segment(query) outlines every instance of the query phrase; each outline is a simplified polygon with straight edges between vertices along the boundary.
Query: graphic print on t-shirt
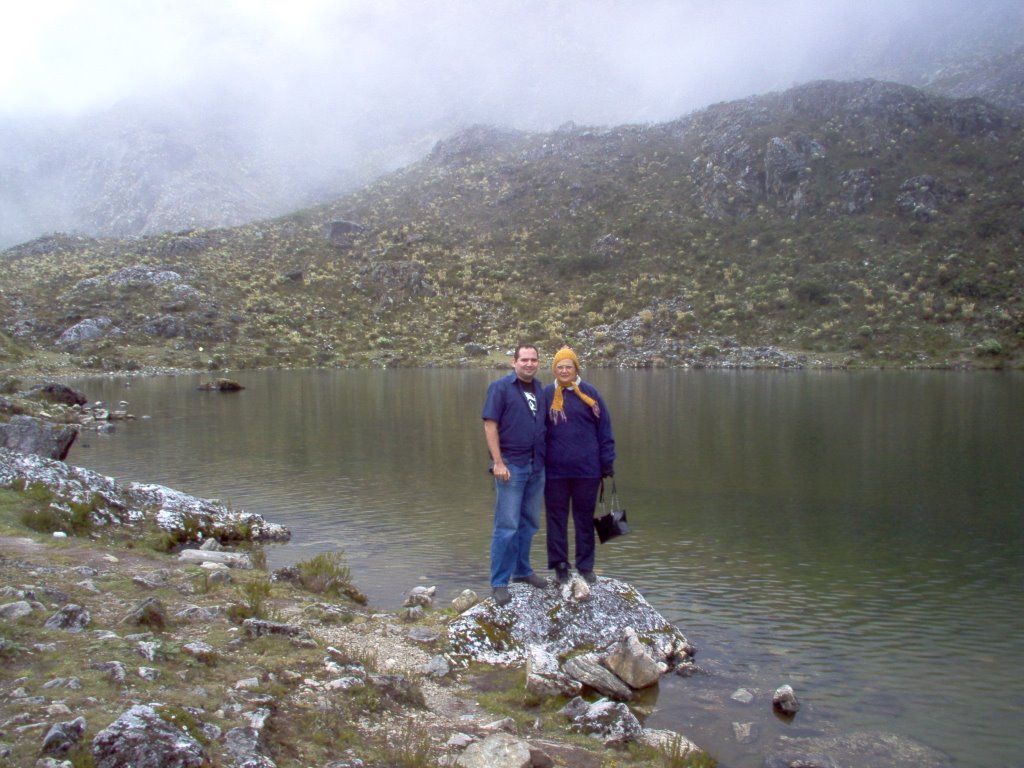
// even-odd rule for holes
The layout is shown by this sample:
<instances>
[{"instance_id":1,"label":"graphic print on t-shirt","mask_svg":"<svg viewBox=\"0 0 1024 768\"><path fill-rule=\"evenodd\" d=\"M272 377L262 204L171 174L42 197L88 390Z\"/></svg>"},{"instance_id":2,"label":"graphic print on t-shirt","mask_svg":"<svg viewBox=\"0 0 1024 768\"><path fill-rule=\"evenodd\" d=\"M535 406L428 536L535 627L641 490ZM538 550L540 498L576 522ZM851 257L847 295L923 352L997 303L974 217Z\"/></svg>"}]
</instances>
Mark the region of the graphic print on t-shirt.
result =
<instances>
[{"instance_id":1,"label":"graphic print on t-shirt","mask_svg":"<svg viewBox=\"0 0 1024 768\"><path fill-rule=\"evenodd\" d=\"M537 413L537 398L532 388L528 391L521 380L517 380L517 383L525 398L530 408L532 415L535 417Z\"/></svg>"}]
</instances>

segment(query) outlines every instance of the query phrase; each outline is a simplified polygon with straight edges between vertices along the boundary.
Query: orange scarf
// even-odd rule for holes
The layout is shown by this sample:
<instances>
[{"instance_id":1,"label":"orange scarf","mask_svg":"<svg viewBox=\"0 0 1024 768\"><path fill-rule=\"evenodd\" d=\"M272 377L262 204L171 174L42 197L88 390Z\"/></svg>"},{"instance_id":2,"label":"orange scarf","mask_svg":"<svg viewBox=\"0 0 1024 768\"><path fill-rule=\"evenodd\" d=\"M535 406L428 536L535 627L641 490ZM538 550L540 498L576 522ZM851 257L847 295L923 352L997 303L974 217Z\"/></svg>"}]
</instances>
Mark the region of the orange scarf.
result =
<instances>
[{"instance_id":1,"label":"orange scarf","mask_svg":"<svg viewBox=\"0 0 1024 768\"><path fill-rule=\"evenodd\" d=\"M567 418L564 409L564 391L570 391L575 392L582 401L591 408L596 418L600 418L600 407L596 400L590 397L580 389L581 378L577 376L576 381L566 384L557 381L552 403L550 410L550 414L553 422L566 421Z\"/></svg>"}]
</instances>

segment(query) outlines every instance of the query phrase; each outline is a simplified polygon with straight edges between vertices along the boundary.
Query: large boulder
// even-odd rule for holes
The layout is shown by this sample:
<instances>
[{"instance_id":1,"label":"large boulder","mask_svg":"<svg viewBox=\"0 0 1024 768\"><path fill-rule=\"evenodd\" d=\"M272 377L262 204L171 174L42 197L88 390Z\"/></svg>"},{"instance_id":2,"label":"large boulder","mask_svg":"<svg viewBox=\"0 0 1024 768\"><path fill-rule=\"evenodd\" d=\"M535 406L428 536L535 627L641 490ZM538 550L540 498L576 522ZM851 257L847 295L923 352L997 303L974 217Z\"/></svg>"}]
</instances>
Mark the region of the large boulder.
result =
<instances>
[{"instance_id":1,"label":"large boulder","mask_svg":"<svg viewBox=\"0 0 1024 768\"><path fill-rule=\"evenodd\" d=\"M109 726L98 733L92 743L92 753L96 768L204 768L211 764L201 744L194 739L183 729L164 720L151 705L135 705L125 712Z\"/></svg>"},{"instance_id":2,"label":"large boulder","mask_svg":"<svg viewBox=\"0 0 1024 768\"><path fill-rule=\"evenodd\" d=\"M15 415L7 424L0 424L0 446L19 453L34 454L59 461L64 461L79 433L74 426L55 424L25 415Z\"/></svg>"},{"instance_id":3,"label":"large boulder","mask_svg":"<svg viewBox=\"0 0 1024 768\"><path fill-rule=\"evenodd\" d=\"M632 585L612 578L602 578L592 586L584 599L575 599L569 586L564 587L554 584L542 589L516 583L510 584L511 602L499 608L490 598L470 608L448 626L449 640L454 651L485 663L507 666L525 664L528 646L535 645L558 657L572 656L582 649L604 649L621 640L626 628L631 628L653 659L672 666L687 659L692 651L683 634L656 611Z\"/></svg>"}]
</instances>

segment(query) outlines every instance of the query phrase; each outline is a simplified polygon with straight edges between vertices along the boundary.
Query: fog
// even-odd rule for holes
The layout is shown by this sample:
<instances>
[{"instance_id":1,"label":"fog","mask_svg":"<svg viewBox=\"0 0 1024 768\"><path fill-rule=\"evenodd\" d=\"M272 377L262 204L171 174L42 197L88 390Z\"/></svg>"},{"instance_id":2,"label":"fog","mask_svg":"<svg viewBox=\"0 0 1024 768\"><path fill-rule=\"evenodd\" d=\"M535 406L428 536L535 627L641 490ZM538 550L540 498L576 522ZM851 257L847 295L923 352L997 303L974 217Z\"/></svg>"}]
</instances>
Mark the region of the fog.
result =
<instances>
[{"instance_id":1,"label":"fog","mask_svg":"<svg viewBox=\"0 0 1024 768\"><path fill-rule=\"evenodd\" d=\"M0 114L75 113L138 97L203 101L210 93L248 103L281 120L329 117L337 125L395 122L407 125L482 121L529 129L548 129L570 120L584 125L668 120L709 103L785 87L806 79L837 74L868 54L878 55L897 42L904 51L984 28L996 16L1016 20L1002 29L1019 32L1020 3L952 0L779 0L775 2L687 0L403 0L77 0L1 0L4 23L0 38Z\"/></svg>"},{"instance_id":2,"label":"fog","mask_svg":"<svg viewBox=\"0 0 1024 768\"><path fill-rule=\"evenodd\" d=\"M300 165L315 165L327 157L339 168L385 151L392 166L426 150L435 139L477 122L530 130L550 130L570 121L580 125L610 125L671 120L713 103L784 88L820 77L928 78L925 59L969 55L974 40L1018 46L1024 29L1024 5L1015 0L784 0L768 3L738 0L42 0L0 0L0 126L73 119L131 107L137 114L166 115L201 126L210 119L244 146L253 141Z\"/></svg>"}]
</instances>

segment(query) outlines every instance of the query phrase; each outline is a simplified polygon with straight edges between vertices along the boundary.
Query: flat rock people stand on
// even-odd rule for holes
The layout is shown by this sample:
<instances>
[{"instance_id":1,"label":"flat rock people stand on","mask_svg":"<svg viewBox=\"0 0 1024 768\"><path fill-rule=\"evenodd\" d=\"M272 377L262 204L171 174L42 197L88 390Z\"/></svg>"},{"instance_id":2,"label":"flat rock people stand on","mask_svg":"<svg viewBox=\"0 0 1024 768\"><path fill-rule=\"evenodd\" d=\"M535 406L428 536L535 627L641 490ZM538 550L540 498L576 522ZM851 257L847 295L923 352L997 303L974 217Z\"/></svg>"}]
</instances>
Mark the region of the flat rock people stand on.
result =
<instances>
[{"instance_id":1,"label":"flat rock people stand on","mask_svg":"<svg viewBox=\"0 0 1024 768\"><path fill-rule=\"evenodd\" d=\"M540 362L536 346L519 343L513 357L514 372L491 383L488 388L482 415L487 446L491 458L496 494L491 553L490 581L495 602L502 606L510 602L509 581L524 582L536 587L544 587L547 581L534 573L530 563L530 546L540 524L540 509L545 484L545 422L543 385L534 379Z\"/></svg>"},{"instance_id":2,"label":"flat rock people stand on","mask_svg":"<svg viewBox=\"0 0 1024 768\"><path fill-rule=\"evenodd\" d=\"M545 388L546 432L546 476L545 495L548 567L555 570L556 578L561 584L569 582L568 541L568 521L571 508L575 537L575 562L577 570L586 581L594 583L595 544L594 513L602 478L614 475L615 443L609 410L597 389L580 378L580 363L573 349L564 346L554 357L553 368L556 380Z\"/></svg>"}]
</instances>

